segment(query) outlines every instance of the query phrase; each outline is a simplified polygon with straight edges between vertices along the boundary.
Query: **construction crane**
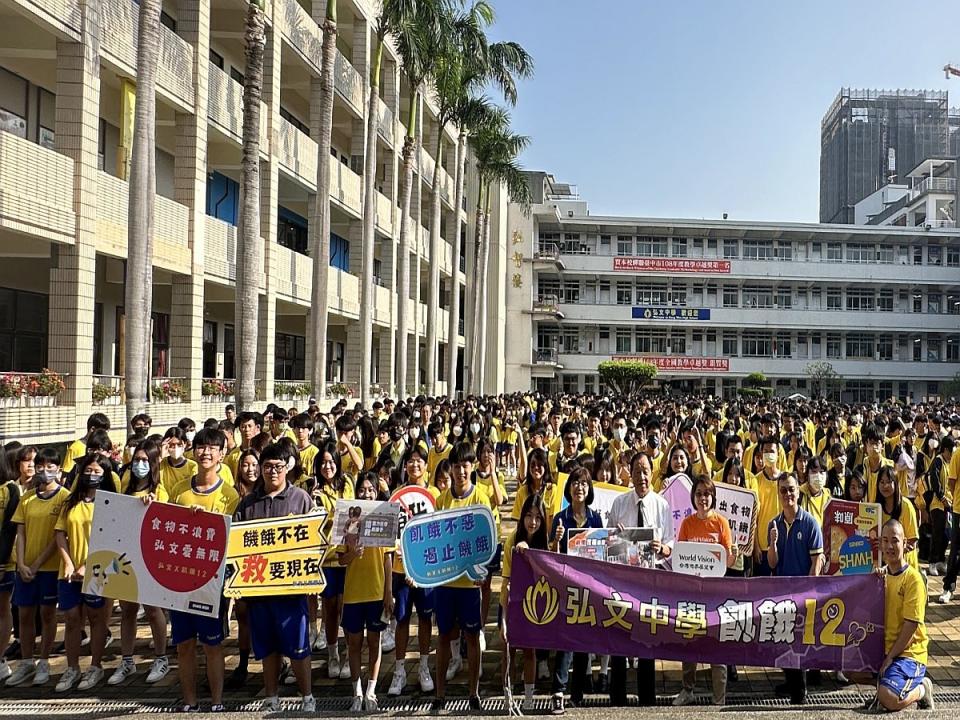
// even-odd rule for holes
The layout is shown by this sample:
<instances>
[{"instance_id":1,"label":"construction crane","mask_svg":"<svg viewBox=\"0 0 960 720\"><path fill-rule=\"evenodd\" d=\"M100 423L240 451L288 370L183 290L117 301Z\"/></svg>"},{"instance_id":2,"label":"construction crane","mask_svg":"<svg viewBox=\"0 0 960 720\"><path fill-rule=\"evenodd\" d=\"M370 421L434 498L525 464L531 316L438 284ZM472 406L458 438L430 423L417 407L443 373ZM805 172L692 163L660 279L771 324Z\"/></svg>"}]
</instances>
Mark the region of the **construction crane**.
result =
<instances>
[{"instance_id":1,"label":"construction crane","mask_svg":"<svg viewBox=\"0 0 960 720\"><path fill-rule=\"evenodd\" d=\"M951 64L946 64L943 69L944 70L946 79L948 79L952 76L960 77L960 68Z\"/></svg>"}]
</instances>

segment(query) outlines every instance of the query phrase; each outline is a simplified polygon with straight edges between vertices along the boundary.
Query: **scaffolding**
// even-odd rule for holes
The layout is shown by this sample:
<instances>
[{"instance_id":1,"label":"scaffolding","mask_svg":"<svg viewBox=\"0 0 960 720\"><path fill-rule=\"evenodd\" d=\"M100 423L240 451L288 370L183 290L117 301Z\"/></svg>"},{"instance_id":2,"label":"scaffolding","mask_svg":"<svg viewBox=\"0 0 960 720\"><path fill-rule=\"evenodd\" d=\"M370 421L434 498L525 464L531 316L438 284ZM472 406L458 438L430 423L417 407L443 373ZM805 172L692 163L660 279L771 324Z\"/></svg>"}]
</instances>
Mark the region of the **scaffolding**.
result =
<instances>
[{"instance_id":1,"label":"scaffolding","mask_svg":"<svg viewBox=\"0 0 960 720\"><path fill-rule=\"evenodd\" d=\"M821 122L820 221L830 223L854 223L854 205L886 184L905 182L905 175L927 157L957 155L960 148L960 115L951 116L947 92L923 90L867 90L842 88Z\"/></svg>"}]
</instances>

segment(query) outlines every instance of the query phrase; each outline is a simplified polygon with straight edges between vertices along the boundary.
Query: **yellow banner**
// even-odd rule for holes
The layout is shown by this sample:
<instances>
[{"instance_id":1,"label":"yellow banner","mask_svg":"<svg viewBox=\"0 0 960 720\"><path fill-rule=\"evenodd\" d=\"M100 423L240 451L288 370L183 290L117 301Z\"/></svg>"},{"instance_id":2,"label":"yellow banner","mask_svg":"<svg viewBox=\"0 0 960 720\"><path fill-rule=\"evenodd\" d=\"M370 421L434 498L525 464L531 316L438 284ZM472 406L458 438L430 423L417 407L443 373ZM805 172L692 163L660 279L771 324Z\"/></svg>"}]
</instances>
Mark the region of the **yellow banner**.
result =
<instances>
[{"instance_id":1,"label":"yellow banner","mask_svg":"<svg viewBox=\"0 0 960 720\"><path fill-rule=\"evenodd\" d=\"M322 509L308 515L290 516L283 518L232 523L226 554L228 560L244 558L253 554L267 554L311 550L318 557L322 556L327 544L327 538L323 528L328 516L326 511Z\"/></svg>"},{"instance_id":2,"label":"yellow banner","mask_svg":"<svg viewBox=\"0 0 960 720\"><path fill-rule=\"evenodd\" d=\"M319 594L325 588L325 580L321 564L322 552L315 550L300 550L267 554L257 553L229 561L232 572L225 585L223 595L233 598L282 595Z\"/></svg>"},{"instance_id":3,"label":"yellow banner","mask_svg":"<svg viewBox=\"0 0 960 720\"><path fill-rule=\"evenodd\" d=\"M128 78L121 78L120 99L121 104L120 121L120 139L117 156L117 169L118 177L124 180L128 179L133 137L136 99L136 83Z\"/></svg>"}]
</instances>

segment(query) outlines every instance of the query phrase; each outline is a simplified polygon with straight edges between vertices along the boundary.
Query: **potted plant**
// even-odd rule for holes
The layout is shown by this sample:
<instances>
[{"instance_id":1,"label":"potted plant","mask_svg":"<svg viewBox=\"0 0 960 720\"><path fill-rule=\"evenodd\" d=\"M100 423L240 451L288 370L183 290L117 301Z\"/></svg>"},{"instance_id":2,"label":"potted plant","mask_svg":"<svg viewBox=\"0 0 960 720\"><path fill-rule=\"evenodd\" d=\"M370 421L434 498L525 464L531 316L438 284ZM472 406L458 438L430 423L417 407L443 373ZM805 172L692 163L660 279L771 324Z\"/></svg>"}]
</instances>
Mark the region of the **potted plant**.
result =
<instances>
[{"instance_id":1,"label":"potted plant","mask_svg":"<svg viewBox=\"0 0 960 720\"><path fill-rule=\"evenodd\" d=\"M225 401L233 395L234 391L233 382L229 382L221 379L206 379L202 381L202 396L204 401L213 402L220 402Z\"/></svg>"},{"instance_id":2,"label":"potted plant","mask_svg":"<svg viewBox=\"0 0 960 720\"><path fill-rule=\"evenodd\" d=\"M14 374L4 374L0 376L0 408L12 408L20 406L24 391L24 381L22 376Z\"/></svg>"},{"instance_id":3,"label":"potted plant","mask_svg":"<svg viewBox=\"0 0 960 720\"><path fill-rule=\"evenodd\" d=\"M172 380L167 380L153 386L153 396L156 401L166 403L178 403L183 401L186 396L186 391L182 383Z\"/></svg>"},{"instance_id":4,"label":"potted plant","mask_svg":"<svg viewBox=\"0 0 960 720\"><path fill-rule=\"evenodd\" d=\"M26 383L27 401L28 406L54 406L58 395L67 387L61 375L45 367L40 373L29 378Z\"/></svg>"},{"instance_id":5,"label":"potted plant","mask_svg":"<svg viewBox=\"0 0 960 720\"><path fill-rule=\"evenodd\" d=\"M119 404L120 395L119 390L108 384L95 382L92 387L92 400L94 405L115 405Z\"/></svg>"},{"instance_id":6,"label":"potted plant","mask_svg":"<svg viewBox=\"0 0 960 720\"><path fill-rule=\"evenodd\" d=\"M351 389L343 382L333 384L330 388L330 395L339 399L343 399L353 394L352 393Z\"/></svg>"}]
</instances>

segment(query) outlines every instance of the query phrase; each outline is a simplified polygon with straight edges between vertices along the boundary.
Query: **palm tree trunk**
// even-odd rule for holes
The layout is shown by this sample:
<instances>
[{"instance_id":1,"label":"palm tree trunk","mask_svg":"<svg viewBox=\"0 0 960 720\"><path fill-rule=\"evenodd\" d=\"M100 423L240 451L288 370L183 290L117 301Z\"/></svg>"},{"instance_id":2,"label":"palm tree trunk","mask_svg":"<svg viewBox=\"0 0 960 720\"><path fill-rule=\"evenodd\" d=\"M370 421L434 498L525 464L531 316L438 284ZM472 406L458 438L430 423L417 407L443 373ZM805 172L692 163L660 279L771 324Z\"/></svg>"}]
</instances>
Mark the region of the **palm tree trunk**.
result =
<instances>
[{"instance_id":1,"label":"palm tree trunk","mask_svg":"<svg viewBox=\"0 0 960 720\"><path fill-rule=\"evenodd\" d=\"M373 274L375 239L376 195L375 181L376 177L378 108L380 72L383 52L383 37L377 37L375 53L370 72L369 95L366 122L365 154L363 187L364 191L362 226L362 268L360 310L361 342L360 401L364 406L368 405L370 398L370 389L372 345Z\"/></svg>"},{"instance_id":2,"label":"palm tree trunk","mask_svg":"<svg viewBox=\"0 0 960 720\"><path fill-rule=\"evenodd\" d=\"M155 94L160 39L159 34L160 0L141 0L139 14L136 101L129 179L128 222L128 251L125 288L126 343L124 348L127 425L135 415L144 411L148 393L148 381L152 356L151 322L154 209L156 191L155 144L156 99Z\"/></svg>"},{"instance_id":3,"label":"palm tree trunk","mask_svg":"<svg viewBox=\"0 0 960 720\"><path fill-rule=\"evenodd\" d=\"M439 181L442 170L443 130L442 124L438 130L437 150L431 188L430 211L430 256L429 297L427 309L427 332L425 364L426 392L428 396L436 395L438 342L438 315L440 300L440 269L441 261L440 236L441 214Z\"/></svg>"},{"instance_id":4,"label":"palm tree trunk","mask_svg":"<svg viewBox=\"0 0 960 720\"><path fill-rule=\"evenodd\" d=\"M455 226L452 259L451 300L449 312L447 353L448 373L448 398L455 399L457 390L456 372L457 368L460 311L459 304L460 287L458 279L459 275L459 259L461 251L461 231L460 210L463 200L466 153L466 134L461 130L458 138L456 159L454 221Z\"/></svg>"},{"instance_id":5,"label":"palm tree trunk","mask_svg":"<svg viewBox=\"0 0 960 720\"><path fill-rule=\"evenodd\" d=\"M335 87L333 75L336 55L337 21L337 0L327 0L326 18L322 26L323 37L320 82L319 124L317 176L317 192L315 198L314 216L311 228L313 235L313 279L309 330L313 344L313 359L309 377L313 391L320 399L326 396L326 345L328 314L328 289L330 242L330 177L331 155L330 151Z\"/></svg>"},{"instance_id":6,"label":"palm tree trunk","mask_svg":"<svg viewBox=\"0 0 960 720\"><path fill-rule=\"evenodd\" d=\"M484 183L481 178L479 182L474 232L475 246L475 252L472 289L473 293L472 311L473 309L471 340L470 369L468 386L472 394L477 394L478 390L477 384L478 370L480 359L479 351L480 337L480 304L484 279L480 272L483 253L483 229L484 225L483 216L484 203L483 198Z\"/></svg>"},{"instance_id":7,"label":"palm tree trunk","mask_svg":"<svg viewBox=\"0 0 960 720\"><path fill-rule=\"evenodd\" d=\"M487 298L488 290L486 283L482 283L479 316L480 327L478 349L479 356L477 365L478 375L478 394L484 395L486 346L487 316ZM489 184L486 190L486 206L483 221L483 250L480 273L480 278L487 278L490 252L490 189Z\"/></svg>"},{"instance_id":8,"label":"palm tree trunk","mask_svg":"<svg viewBox=\"0 0 960 720\"><path fill-rule=\"evenodd\" d=\"M399 286L398 297L397 352L396 361L397 383L397 396L405 399L407 386L408 316L407 304L410 292L410 209L413 179L413 167L418 147L416 131L417 110L419 98L419 92L410 92L407 130L402 151L402 172L400 193L401 211L401 219L399 241L399 267L398 272Z\"/></svg>"},{"instance_id":9,"label":"palm tree trunk","mask_svg":"<svg viewBox=\"0 0 960 720\"><path fill-rule=\"evenodd\" d=\"M260 233L260 149L259 136L265 42L265 20L263 12L255 1L248 5L245 26L245 70L244 74L241 179L241 223L237 256L236 303L235 307L237 334L236 340L237 358L236 398L239 411L252 410L256 397L256 368L259 325L259 278L263 249Z\"/></svg>"}]
</instances>

